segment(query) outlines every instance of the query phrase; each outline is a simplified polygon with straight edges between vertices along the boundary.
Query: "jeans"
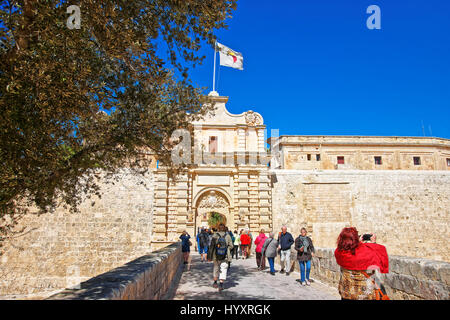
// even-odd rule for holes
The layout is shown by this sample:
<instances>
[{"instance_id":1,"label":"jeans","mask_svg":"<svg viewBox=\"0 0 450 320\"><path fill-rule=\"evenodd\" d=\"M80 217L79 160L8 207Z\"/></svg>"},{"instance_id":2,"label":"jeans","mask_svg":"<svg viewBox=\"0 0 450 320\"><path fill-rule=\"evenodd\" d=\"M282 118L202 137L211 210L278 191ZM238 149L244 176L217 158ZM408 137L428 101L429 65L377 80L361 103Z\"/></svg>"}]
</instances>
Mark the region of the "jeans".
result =
<instances>
[{"instance_id":1,"label":"jeans","mask_svg":"<svg viewBox=\"0 0 450 320\"><path fill-rule=\"evenodd\" d=\"M264 257L261 252L256 252L256 259L257 267L260 268L264 269L265 267L265 261Z\"/></svg>"},{"instance_id":2,"label":"jeans","mask_svg":"<svg viewBox=\"0 0 450 320\"><path fill-rule=\"evenodd\" d=\"M239 251L239 246L237 245L235 245L232 250L232 257L235 257L235 259L238 259Z\"/></svg>"},{"instance_id":3,"label":"jeans","mask_svg":"<svg viewBox=\"0 0 450 320\"><path fill-rule=\"evenodd\" d=\"M281 270L285 269L286 272L290 272L291 265L290 262L290 258L291 250L289 249L285 250L282 250L280 251L281 255L280 260Z\"/></svg>"},{"instance_id":4,"label":"jeans","mask_svg":"<svg viewBox=\"0 0 450 320\"><path fill-rule=\"evenodd\" d=\"M301 278L301 282L305 282L305 271L306 271L306 280L309 280L309 278L311 267L311 260L307 260L309 261L299 261L300 271ZM306 270L305 270L305 266L306 266Z\"/></svg>"},{"instance_id":5,"label":"jeans","mask_svg":"<svg viewBox=\"0 0 450 320\"><path fill-rule=\"evenodd\" d=\"M274 260L275 258L273 257L269 257L267 258L270 266L270 272L274 272L273 273L275 272L274 264Z\"/></svg>"}]
</instances>

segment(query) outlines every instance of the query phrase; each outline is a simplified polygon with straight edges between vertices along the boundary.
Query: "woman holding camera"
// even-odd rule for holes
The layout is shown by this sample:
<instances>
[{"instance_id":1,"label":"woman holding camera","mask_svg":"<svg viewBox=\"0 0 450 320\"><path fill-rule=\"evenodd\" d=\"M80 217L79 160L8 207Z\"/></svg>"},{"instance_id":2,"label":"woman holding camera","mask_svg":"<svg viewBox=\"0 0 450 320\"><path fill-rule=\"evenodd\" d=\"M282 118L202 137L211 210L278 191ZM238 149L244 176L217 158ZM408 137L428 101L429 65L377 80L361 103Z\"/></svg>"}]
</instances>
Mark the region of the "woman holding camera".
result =
<instances>
[{"instance_id":1,"label":"woman holding camera","mask_svg":"<svg viewBox=\"0 0 450 320\"><path fill-rule=\"evenodd\" d=\"M378 282L376 278L376 271L383 273L388 273L388 267L389 263L386 249L384 246L374 243L366 243L360 240L368 241L377 239L372 235L365 235L361 239L356 228L343 228L337 240L337 247L335 251L335 257L338 264L341 268L341 275L338 287L342 300L383 300L388 299L383 287Z\"/></svg>"},{"instance_id":2,"label":"woman holding camera","mask_svg":"<svg viewBox=\"0 0 450 320\"><path fill-rule=\"evenodd\" d=\"M184 262L184 264L188 264L190 251L190 247L192 244L190 240L190 236L185 229L180 236L179 238L181 239L182 245L182 250Z\"/></svg>"}]
</instances>

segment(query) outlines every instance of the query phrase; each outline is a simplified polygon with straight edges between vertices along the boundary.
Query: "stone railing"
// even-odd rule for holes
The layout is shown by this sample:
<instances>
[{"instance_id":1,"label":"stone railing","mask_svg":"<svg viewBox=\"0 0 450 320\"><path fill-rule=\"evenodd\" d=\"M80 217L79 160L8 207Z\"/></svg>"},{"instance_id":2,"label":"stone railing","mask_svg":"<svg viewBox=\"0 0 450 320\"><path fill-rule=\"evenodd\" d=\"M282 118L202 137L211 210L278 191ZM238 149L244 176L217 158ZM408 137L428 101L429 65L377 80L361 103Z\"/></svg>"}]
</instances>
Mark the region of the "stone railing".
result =
<instances>
[{"instance_id":1,"label":"stone railing","mask_svg":"<svg viewBox=\"0 0 450 320\"><path fill-rule=\"evenodd\" d=\"M173 283L182 271L183 262L181 248L181 242L178 242L144 256L136 259L120 267L114 269L83 282L74 289L66 289L59 293L49 297L50 300L156 300L164 298L167 294Z\"/></svg>"},{"instance_id":2,"label":"stone railing","mask_svg":"<svg viewBox=\"0 0 450 320\"><path fill-rule=\"evenodd\" d=\"M438 300L449 300L450 268L450 263L443 262L424 259L396 256L389 256L389 273L382 275L381 280L386 289L388 296L394 300L410 300L415 299ZM340 276L340 268L336 262L334 255L334 249L330 249L316 248L316 254L312 261L311 278L320 280L320 281L331 285L337 287ZM291 257L295 260L296 255L293 250ZM298 263L295 263L295 269L298 270Z\"/></svg>"}]
</instances>

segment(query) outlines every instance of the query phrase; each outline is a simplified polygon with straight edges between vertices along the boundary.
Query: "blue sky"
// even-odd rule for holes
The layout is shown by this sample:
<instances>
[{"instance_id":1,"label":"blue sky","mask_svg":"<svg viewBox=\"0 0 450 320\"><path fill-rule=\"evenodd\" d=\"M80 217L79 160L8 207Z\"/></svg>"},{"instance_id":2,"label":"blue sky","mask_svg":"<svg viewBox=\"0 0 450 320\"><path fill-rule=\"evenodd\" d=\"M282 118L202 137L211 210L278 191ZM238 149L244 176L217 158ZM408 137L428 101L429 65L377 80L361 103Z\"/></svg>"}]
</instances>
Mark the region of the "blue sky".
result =
<instances>
[{"instance_id":1,"label":"blue sky","mask_svg":"<svg viewBox=\"0 0 450 320\"><path fill-rule=\"evenodd\" d=\"M317 135L358 135L423 136L422 121L425 128L425 135L450 138L450 1L444 0L375 0L371 1L353 0L323 0L317 1L295 0L272 1L268 0L240 0L233 17L229 22L229 29L217 31L218 41L243 54L244 58L244 71L221 66L216 76L216 89L221 95L230 97L227 107L230 112L239 113L251 109L258 112L263 116L268 129L280 129L280 134ZM200 53L207 55L204 63L191 71L191 77L198 86L207 87L206 94L212 89L213 49L205 46ZM381 30L370 30L366 27L367 7L374 4L381 8Z\"/></svg>"}]
</instances>

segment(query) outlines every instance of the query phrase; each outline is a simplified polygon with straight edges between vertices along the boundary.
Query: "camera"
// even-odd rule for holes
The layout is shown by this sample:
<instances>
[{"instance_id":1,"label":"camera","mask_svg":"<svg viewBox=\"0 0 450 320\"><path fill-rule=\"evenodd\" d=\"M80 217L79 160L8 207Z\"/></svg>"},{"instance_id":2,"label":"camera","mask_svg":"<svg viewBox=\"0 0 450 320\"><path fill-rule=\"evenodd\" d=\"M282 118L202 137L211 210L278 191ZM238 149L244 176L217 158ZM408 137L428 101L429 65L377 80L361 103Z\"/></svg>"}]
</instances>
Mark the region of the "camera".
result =
<instances>
[{"instance_id":1,"label":"camera","mask_svg":"<svg viewBox=\"0 0 450 320\"><path fill-rule=\"evenodd\" d=\"M371 234L364 234L362 238L362 241L370 241L370 240L373 235Z\"/></svg>"}]
</instances>

